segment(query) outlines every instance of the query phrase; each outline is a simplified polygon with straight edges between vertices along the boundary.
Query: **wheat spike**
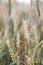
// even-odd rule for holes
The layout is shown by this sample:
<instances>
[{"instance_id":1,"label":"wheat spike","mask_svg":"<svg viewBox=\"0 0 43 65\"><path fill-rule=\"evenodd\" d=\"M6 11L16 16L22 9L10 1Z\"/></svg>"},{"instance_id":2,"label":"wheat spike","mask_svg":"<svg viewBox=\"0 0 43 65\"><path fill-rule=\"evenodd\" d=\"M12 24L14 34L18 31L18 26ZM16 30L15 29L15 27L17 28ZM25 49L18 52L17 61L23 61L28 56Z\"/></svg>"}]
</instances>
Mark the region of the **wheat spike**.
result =
<instances>
[{"instance_id":1,"label":"wheat spike","mask_svg":"<svg viewBox=\"0 0 43 65\"><path fill-rule=\"evenodd\" d=\"M10 44L9 40L8 39L6 44L9 50L12 60L13 62L15 59L15 55L13 50Z\"/></svg>"},{"instance_id":2,"label":"wheat spike","mask_svg":"<svg viewBox=\"0 0 43 65\"><path fill-rule=\"evenodd\" d=\"M34 31L35 41L36 46L38 43L38 37L37 32L37 28L34 24L32 27Z\"/></svg>"},{"instance_id":3,"label":"wheat spike","mask_svg":"<svg viewBox=\"0 0 43 65\"><path fill-rule=\"evenodd\" d=\"M29 40L29 36L28 27L27 23L24 19L23 22L23 29L24 35L27 40Z\"/></svg>"},{"instance_id":4,"label":"wheat spike","mask_svg":"<svg viewBox=\"0 0 43 65\"><path fill-rule=\"evenodd\" d=\"M34 58L27 55L25 55L25 57L27 60L27 64L30 65L34 65Z\"/></svg>"},{"instance_id":5,"label":"wheat spike","mask_svg":"<svg viewBox=\"0 0 43 65\"><path fill-rule=\"evenodd\" d=\"M20 35L18 31L17 33L17 41L16 43L17 47L17 51L20 47Z\"/></svg>"}]
</instances>

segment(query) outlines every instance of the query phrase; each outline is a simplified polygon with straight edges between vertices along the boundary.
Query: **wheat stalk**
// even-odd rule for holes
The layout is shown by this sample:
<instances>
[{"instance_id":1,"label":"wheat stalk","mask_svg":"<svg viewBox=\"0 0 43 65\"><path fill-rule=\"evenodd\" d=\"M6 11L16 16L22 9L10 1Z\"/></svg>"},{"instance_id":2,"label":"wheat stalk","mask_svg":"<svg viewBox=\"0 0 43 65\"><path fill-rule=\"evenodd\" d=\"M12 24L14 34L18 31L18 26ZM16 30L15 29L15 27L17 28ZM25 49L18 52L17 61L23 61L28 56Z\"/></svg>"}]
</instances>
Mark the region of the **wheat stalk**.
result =
<instances>
[{"instance_id":1,"label":"wheat stalk","mask_svg":"<svg viewBox=\"0 0 43 65\"><path fill-rule=\"evenodd\" d=\"M2 40L0 40L0 59L2 55L2 49L3 51L2 44Z\"/></svg>"},{"instance_id":2,"label":"wheat stalk","mask_svg":"<svg viewBox=\"0 0 43 65\"><path fill-rule=\"evenodd\" d=\"M20 34L21 33L17 32L17 40L16 44L17 48L17 52L20 48ZM20 59L20 55L17 55L17 65L20 65L20 63L18 59Z\"/></svg>"}]
</instances>

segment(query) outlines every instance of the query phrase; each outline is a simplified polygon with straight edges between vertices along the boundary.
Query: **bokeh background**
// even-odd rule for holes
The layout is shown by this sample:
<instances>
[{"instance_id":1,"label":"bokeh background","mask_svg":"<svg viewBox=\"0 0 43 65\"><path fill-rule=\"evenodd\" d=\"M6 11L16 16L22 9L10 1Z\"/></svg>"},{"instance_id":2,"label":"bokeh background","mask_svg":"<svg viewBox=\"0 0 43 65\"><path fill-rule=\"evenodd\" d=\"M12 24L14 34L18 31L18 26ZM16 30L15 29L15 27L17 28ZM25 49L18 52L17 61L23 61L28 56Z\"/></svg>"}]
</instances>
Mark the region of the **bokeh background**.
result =
<instances>
[{"instance_id":1,"label":"bokeh background","mask_svg":"<svg viewBox=\"0 0 43 65\"><path fill-rule=\"evenodd\" d=\"M43 0L0 0L0 65L43 65Z\"/></svg>"}]
</instances>

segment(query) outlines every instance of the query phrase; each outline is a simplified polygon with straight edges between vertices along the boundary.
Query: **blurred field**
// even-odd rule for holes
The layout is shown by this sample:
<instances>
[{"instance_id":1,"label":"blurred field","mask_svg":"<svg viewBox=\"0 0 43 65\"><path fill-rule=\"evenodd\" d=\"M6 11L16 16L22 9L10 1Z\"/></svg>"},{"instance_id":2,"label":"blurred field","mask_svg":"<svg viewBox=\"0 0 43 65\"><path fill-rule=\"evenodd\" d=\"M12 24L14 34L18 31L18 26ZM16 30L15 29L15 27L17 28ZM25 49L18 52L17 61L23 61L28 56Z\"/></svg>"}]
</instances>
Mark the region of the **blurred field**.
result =
<instances>
[{"instance_id":1,"label":"blurred field","mask_svg":"<svg viewBox=\"0 0 43 65\"><path fill-rule=\"evenodd\" d=\"M41 2L39 3L40 17L39 14L37 7L36 2L31 5L27 4L23 4L22 2L22 4L18 3L14 2L16 3L12 2L13 3L12 5L10 0L8 0L7 4L6 1L4 4L4 0L1 4L0 2L0 65L43 65L43 3Z\"/></svg>"}]
</instances>

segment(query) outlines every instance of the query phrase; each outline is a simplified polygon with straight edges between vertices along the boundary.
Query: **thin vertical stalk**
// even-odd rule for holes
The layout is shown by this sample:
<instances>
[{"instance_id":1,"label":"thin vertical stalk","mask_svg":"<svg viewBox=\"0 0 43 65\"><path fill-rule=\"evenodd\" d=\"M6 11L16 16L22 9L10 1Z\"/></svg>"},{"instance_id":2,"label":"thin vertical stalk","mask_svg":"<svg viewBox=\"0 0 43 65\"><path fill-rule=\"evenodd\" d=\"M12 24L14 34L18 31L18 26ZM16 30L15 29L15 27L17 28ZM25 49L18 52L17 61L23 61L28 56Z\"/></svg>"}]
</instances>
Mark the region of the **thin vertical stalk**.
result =
<instances>
[{"instance_id":1,"label":"thin vertical stalk","mask_svg":"<svg viewBox=\"0 0 43 65\"><path fill-rule=\"evenodd\" d=\"M11 33L12 27L12 22L13 24L11 17L11 0L8 0L8 14L9 20L8 25L9 31L8 29L9 39L11 37L12 31Z\"/></svg>"},{"instance_id":2,"label":"thin vertical stalk","mask_svg":"<svg viewBox=\"0 0 43 65\"><path fill-rule=\"evenodd\" d=\"M33 3L33 0L31 0L31 7Z\"/></svg>"},{"instance_id":3,"label":"thin vertical stalk","mask_svg":"<svg viewBox=\"0 0 43 65\"><path fill-rule=\"evenodd\" d=\"M39 4L39 0L36 1L36 2L38 14L40 18L40 13Z\"/></svg>"},{"instance_id":4,"label":"thin vertical stalk","mask_svg":"<svg viewBox=\"0 0 43 65\"><path fill-rule=\"evenodd\" d=\"M11 0L8 0L8 14L10 17L11 13Z\"/></svg>"},{"instance_id":5,"label":"thin vertical stalk","mask_svg":"<svg viewBox=\"0 0 43 65\"><path fill-rule=\"evenodd\" d=\"M20 34L21 33L17 32L17 42L16 44L17 48L17 52L20 48ZM20 61L20 55L18 55L17 58L17 65L20 65L19 59Z\"/></svg>"}]
</instances>

